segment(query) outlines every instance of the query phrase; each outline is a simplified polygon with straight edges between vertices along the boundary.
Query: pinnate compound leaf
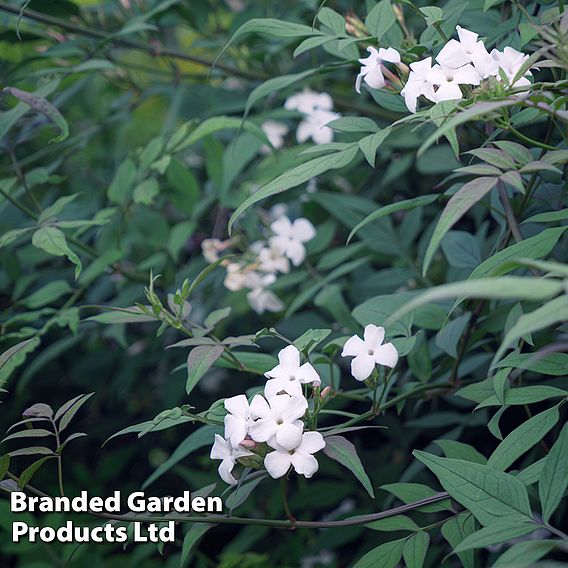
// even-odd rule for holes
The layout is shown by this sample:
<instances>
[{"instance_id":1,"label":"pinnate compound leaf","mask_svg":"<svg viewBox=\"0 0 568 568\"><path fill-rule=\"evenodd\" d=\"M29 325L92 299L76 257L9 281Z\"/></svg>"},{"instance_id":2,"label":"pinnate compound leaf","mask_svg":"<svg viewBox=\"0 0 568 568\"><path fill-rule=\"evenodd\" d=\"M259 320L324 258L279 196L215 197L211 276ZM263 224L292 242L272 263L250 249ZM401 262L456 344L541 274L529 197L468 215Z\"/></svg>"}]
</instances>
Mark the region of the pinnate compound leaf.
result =
<instances>
[{"instance_id":1,"label":"pinnate compound leaf","mask_svg":"<svg viewBox=\"0 0 568 568\"><path fill-rule=\"evenodd\" d=\"M336 461L351 471L360 482L372 498L374 498L374 493L371 482L365 471L362 463L357 454L355 446L348 440L340 436L330 436L326 438L326 445L323 451L327 456Z\"/></svg>"},{"instance_id":2,"label":"pinnate compound leaf","mask_svg":"<svg viewBox=\"0 0 568 568\"><path fill-rule=\"evenodd\" d=\"M413 451L414 455L436 475L444 488L453 498L470 511L484 526L508 520L516 519L520 521L531 520L531 510L526 489L522 482L511 475L496 470L486 465L478 464L457 459L443 458L420 451Z\"/></svg>"}]
</instances>

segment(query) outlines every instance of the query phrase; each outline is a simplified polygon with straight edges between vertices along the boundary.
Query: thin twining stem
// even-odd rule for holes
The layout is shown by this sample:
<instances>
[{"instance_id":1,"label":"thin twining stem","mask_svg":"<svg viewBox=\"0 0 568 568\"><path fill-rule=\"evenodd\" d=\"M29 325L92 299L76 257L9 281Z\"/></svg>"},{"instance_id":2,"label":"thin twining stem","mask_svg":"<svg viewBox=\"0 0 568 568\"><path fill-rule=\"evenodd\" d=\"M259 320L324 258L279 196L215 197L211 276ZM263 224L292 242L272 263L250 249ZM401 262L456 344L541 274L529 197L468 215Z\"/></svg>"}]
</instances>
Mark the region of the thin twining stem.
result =
<instances>
[{"instance_id":1,"label":"thin twining stem","mask_svg":"<svg viewBox=\"0 0 568 568\"><path fill-rule=\"evenodd\" d=\"M311 521L271 519L261 519L215 515L189 516L168 515L164 516L119 515L115 515L108 513L96 513L89 510L89 514L101 518L125 522L138 522L153 523L173 521L184 523L198 523L266 526L285 529L306 528L333 528L349 526L363 525L375 521L405 513L427 505L448 499L450 495L446 492L441 492L429 497L380 512L357 516L346 519L334 521ZM32 493L42 497L50 497L46 494L28 484L24 487ZM8 472L7 477L17 482L18 477Z\"/></svg>"}]
</instances>

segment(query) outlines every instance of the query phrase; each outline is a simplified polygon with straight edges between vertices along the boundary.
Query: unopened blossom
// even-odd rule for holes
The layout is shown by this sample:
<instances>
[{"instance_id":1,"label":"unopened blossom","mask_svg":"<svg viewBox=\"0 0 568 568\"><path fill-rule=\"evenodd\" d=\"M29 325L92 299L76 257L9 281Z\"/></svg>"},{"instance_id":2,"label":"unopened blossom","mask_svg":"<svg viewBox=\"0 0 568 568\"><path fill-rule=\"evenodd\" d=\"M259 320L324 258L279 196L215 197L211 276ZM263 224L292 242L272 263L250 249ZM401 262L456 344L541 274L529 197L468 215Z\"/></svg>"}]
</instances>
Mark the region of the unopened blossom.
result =
<instances>
[{"instance_id":1,"label":"unopened blossom","mask_svg":"<svg viewBox=\"0 0 568 568\"><path fill-rule=\"evenodd\" d=\"M313 476L317 471L319 466L317 461L313 454L321 450L325 447L325 442L323 436L318 432L305 432L301 437L299 444L292 449L288 450L282 447L276 447L275 451L268 453L265 458L264 464L269 474L274 478L279 478L285 475L291 466L299 474L309 478Z\"/></svg>"},{"instance_id":2,"label":"unopened blossom","mask_svg":"<svg viewBox=\"0 0 568 568\"><path fill-rule=\"evenodd\" d=\"M436 57L436 61L442 66L456 69L471 63L482 79L497 74L497 66L494 60L488 52L483 42L478 39L478 34L457 26L459 41L454 39L449 40Z\"/></svg>"},{"instance_id":3,"label":"unopened blossom","mask_svg":"<svg viewBox=\"0 0 568 568\"><path fill-rule=\"evenodd\" d=\"M246 395L242 394L224 400L224 405L228 413L225 417L224 421L225 431L225 438L230 442L233 447L238 447L240 443L244 440L247 434L250 421L250 408Z\"/></svg>"},{"instance_id":4,"label":"unopened blossom","mask_svg":"<svg viewBox=\"0 0 568 568\"><path fill-rule=\"evenodd\" d=\"M410 64L410 73L405 87L401 90L401 94L404 98L407 107L411 112L415 113L417 108L417 101L420 96L424 96L429 100L434 102L434 84L432 80L432 57Z\"/></svg>"},{"instance_id":5,"label":"unopened blossom","mask_svg":"<svg viewBox=\"0 0 568 568\"><path fill-rule=\"evenodd\" d=\"M398 352L395 346L391 343L383 344L385 333L384 328L370 324L365 327L364 334L364 340L355 335L348 339L344 346L342 353L342 357L354 357L351 363L351 370L353 377L359 381L364 381L371 375L377 364L393 368L396 364L398 360Z\"/></svg>"},{"instance_id":6,"label":"unopened blossom","mask_svg":"<svg viewBox=\"0 0 568 568\"><path fill-rule=\"evenodd\" d=\"M237 291L247 287L247 283L251 277L251 272L244 269L244 267L236 263L230 263L226 269L226 276L224 280L224 284L226 288L232 291Z\"/></svg>"},{"instance_id":7,"label":"unopened blossom","mask_svg":"<svg viewBox=\"0 0 568 568\"><path fill-rule=\"evenodd\" d=\"M333 131L327 124L341 117L341 115L332 111L319 109L315 109L303 119L298 126L296 136L299 143L305 142L311 138L315 144L324 144L332 142L333 138Z\"/></svg>"},{"instance_id":8,"label":"unopened blossom","mask_svg":"<svg viewBox=\"0 0 568 568\"><path fill-rule=\"evenodd\" d=\"M315 236L316 232L314 227L311 222L304 218L297 219L292 223L287 216L282 216L271 224L271 229L275 235L270 238L270 244L281 250L292 262L296 266L302 263L306 255L304 243L308 242Z\"/></svg>"},{"instance_id":9,"label":"unopened blossom","mask_svg":"<svg viewBox=\"0 0 568 568\"><path fill-rule=\"evenodd\" d=\"M492 50L491 55L497 63L499 69L503 71L508 80L511 87L517 87L528 86L531 84L528 78L525 76L519 78L512 84L512 83L529 57L529 56L518 51L511 47L505 47L502 53L496 49ZM525 75L530 75L528 69Z\"/></svg>"},{"instance_id":10,"label":"unopened blossom","mask_svg":"<svg viewBox=\"0 0 568 568\"><path fill-rule=\"evenodd\" d=\"M258 252L258 258L259 268L262 272L271 273L279 272L284 273L289 273L289 259L284 255L282 250L273 244L262 247Z\"/></svg>"},{"instance_id":11,"label":"unopened blossom","mask_svg":"<svg viewBox=\"0 0 568 568\"><path fill-rule=\"evenodd\" d=\"M302 396L290 396L286 394L272 396L268 401L262 395L255 395L251 403L251 418L258 419L250 425L249 432L250 437L257 442L267 442L271 446L277 444L287 450L297 447L301 440L303 429L303 423L300 419L306 412L308 405L307 400Z\"/></svg>"},{"instance_id":12,"label":"unopened blossom","mask_svg":"<svg viewBox=\"0 0 568 568\"><path fill-rule=\"evenodd\" d=\"M220 476L227 484L234 485L238 482L231 473L236 463L237 459L254 455L253 453L241 447L239 448L234 448L229 442L219 435L215 433L215 440L210 453L210 458L216 460L222 460L218 470Z\"/></svg>"},{"instance_id":13,"label":"unopened blossom","mask_svg":"<svg viewBox=\"0 0 568 568\"><path fill-rule=\"evenodd\" d=\"M261 275L255 272L249 274L245 286L252 289L247 294L247 298L251 307L255 312L260 314L266 312L276 312L280 311L284 308L284 304L272 291L266 288L276 281L276 276L272 274Z\"/></svg>"},{"instance_id":14,"label":"unopened blossom","mask_svg":"<svg viewBox=\"0 0 568 568\"><path fill-rule=\"evenodd\" d=\"M265 386L265 396L269 399L279 393L284 392L290 395L302 396L302 384L317 383L321 383L320 378L317 372L309 362L300 365L300 352L295 346L290 345L280 351L278 355L279 364L271 370L265 373L265 377L269 378Z\"/></svg>"},{"instance_id":15,"label":"unopened blossom","mask_svg":"<svg viewBox=\"0 0 568 568\"><path fill-rule=\"evenodd\" d=\"M384 87L386 83L383 73L383 62L398 63L402 62L399 54L393 47L377 49L371 46L366 49L371 54L366 58L358 59L362 66L361 70L356 79L355 89L357 93L360 93L361 83L363 81L371 88L376 89L380 89Z\"/></svg>"},{"instance_id":16,"label":"unopened blossom","mask_svg":"<svg viewBox=\"0 0 568 568\"><path fill-rule=\"evenodd\" d=\"M283 147L285 137L288 132L288 126L280 122L268 120L261 124L261 128L274 148L277 149ZM261 148L261 152L267 154L271 152L271 148L264 144Z\"/></svg>"},{"instance_id":17,"label":"unopened blossom","mask_svg":"<svg viewBox=\"0 0 568 568\"><path fill-rule=\"evenodd\" d=\"M430 79L436 87L433 97L434 102L438 102L450 100L458 100L464 96L459 85L479 85L480 79L479 75L470 63L456 69L440 65L436 65L431 69Z\"/></svg>"},{"instance_id":18,"label":"unopened blossom","mask_svg":"<svg viewBox=\"0 0 568 568\"><path fill-rule=\"evenodd\" d=\"M285 102L284 107L288 110L297 110L307 115L311 114L315 109L324 110L331 110L333 107L333 101L331 97L328 93L319 93L307 88L306 88L301 92L289 97Z\"/></svg>"}]
</instances>

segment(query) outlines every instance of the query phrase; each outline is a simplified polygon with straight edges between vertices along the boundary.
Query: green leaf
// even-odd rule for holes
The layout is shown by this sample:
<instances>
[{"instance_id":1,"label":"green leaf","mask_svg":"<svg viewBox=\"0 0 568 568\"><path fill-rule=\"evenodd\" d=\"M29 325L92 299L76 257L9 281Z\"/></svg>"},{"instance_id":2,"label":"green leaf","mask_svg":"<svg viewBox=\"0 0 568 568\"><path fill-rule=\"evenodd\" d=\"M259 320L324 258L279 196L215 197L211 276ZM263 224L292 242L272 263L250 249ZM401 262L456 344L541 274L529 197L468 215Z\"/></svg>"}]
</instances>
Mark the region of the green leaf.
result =
<instances>
[{"instance_id":1,"label":"green leaf","mask_svg":"<svg viewBox=\"0 0 568 568\"><path fill-rule=\"evenodd\" d=\"M426 195L394 203L380 208L372 213L354 227L348 237L346 244L349 244L353 236L363 227L375 220L401 210L410 210L427 205L434 202L440 196L436 195Z\"/></svg>"},{"instance_id":2,"label":"green leaf","mask_svg":"<svg viewBox=\"0 0 568 568\"><path fill-rule=\"evenodd\" d=\"M160 188L158 182L155 178L151 177L144 180L139 184L135 188L133 192L133 199L135 203L146 205L150 205L153 203L154 199L159 193Z\"/></svg>"},{"instance_id":3,"label":"green leaf","mask_svg":"<svg viewBox=\"0 0 568 568\"><path fill-rule=\"evenodd\" d=\"M509 330L495 355L491 365L492 368L501 358L504 353L515 341L524 336L531 333L568 320L568 296L564 295L558 297L529 313L521 315L513 327ZM535 280L543 284L550 281L545 280Z\"/></svg>"},{"instance_id":4,"label":"green leaf","mask_svg":"<svg viewBox=\"0 0 568 568\"><path fill-rule=\"evenodd\" d=\"M34 438L45 437L54 435L52 431L40 428L35 429L25 429L9 435L5 437L2 441L2 443L12 440L26 438Z\"/></svg>"},{"instance_id":5,"label":"green leaf","mask_svg":"<svg viewBox=\"0 0 568 568\"><path fill-rule=\"evenodd\" d=\"M487 463L487 458L481 454L478 450L471 446L462 442L451 440L441 439L443 440L435 440L435 444L441 448L445 456L449 458L460 459L476 463L485 464Z\"/></svg>"},{"instance_id":6,"label":"green leaf","mask_svg":"<svg viewBox=\"0 0 568 568\"><path fill-rule=\"evenodd\" d=\"M428 549L430 542L430 538L427 532L423 531L417 531L415 534L408 538L404 544L403 551L403 558L407 568L422 568Z\"/></svg>"},{"instance_id":7,"label":"green leaf","mask_svg":"<svg viewBox=\"0 0 568 568\"><path fill-rule=\"evenodd\" d=\"M45 462L51 459L56 456L47 456L38 460L26 468L20 475L18 481L18 487L22 491L31 480L36 472L42 467Z\"/></svg>"},{"instance_id":8,"label":"green leaf","mask_svg":"<svg viewBox=\"0 0 568 568\"><path fill-rule=\"evenodd\" d=\"M541 476L539 482L539 494L544 522L548 523L552 515L562 499L568 485L568 424L565 424L557 440L546 457L544 463Z\"/></svg>"},{"instance_id":9,"label":"green leaf","mask_svg":"<svg viewBox=\"0 0 568 568\"><path fill-rule=\"evenodd\" d=\"M541 402L553 398L563 398L568 396L568 391L557 388L544 385L521 387L511 389L505 392L504 402L500 402L496 395L482 396L477 397L474 393L475 398L471 398L469 388L476 385L470 385L458 391L459 395L479 402L477 409L492 406L499 406L503 404L510 406L530 404Z\"/></svg>"},{"instance_id":10,"label":"green leaf","mask_svg":"<svg viewBox=\"0 0 568 568\"><path fill-rule=\"evenodd\" d=\"M68 246L64 233L56 227L42 227L34 232L32 239L32 245L54 256L65 256L76 266L75 271L75 279L77 279L81 271L82 267L80 259Z\"/></svg>"},{"instance_id":11,"label":"green leaf","mask_svg":"<svg viewBox=\"0 0 568 568\"><path fill-rule=\"evenodd\" d=\"M508 541L528 534L540 528L533 522L514 522L510 523L504 522L500 522L499 524L491 525L482 528L466 537L454 550L455 553L462 552L468 550L486 547Z\"/></svg>"},{"instance_id":12,"label":"green leaf","mask_svg":"<svg viewBox=\"0 0 568 568\"><path fill-rule=\"evenodd\" d=\"M40 342L39 338L35 337L34 338L21 342L17 344L5 351L0 356L0 388L6 383L12 372L26 360L27 354L34 351L39 346Z\"/></svg>"},{"instance_id":13,"label":"green leaf","mask_svg":"<svg viewBox=\"0 0 568 568\"><path fill-rule=\"evenodd\" d=\"M428 486L417 483L394 483L381 486L382 489L391 493L403 502L407 504L430 497L437 495L437 492ZM449 499L421 506L418 511L431 513L441 511L452 510Z\"/></svg>"},{"instance_id":14,"label":"green leaf","mask_svg":"<svg viewBox=\"0 0 568 568\"><path fill-rule=\"evenodd\" d=\"M10 462L10 457L9 455L5 455L1 457L0 458L0 481L2 481L6 475L9 470Z\"/></svg>"},{"instance_id":15,"label":"green leaf","mask_svg":"<svg viewBox=\"0 0 568 568\"><path fill-rule=\"evenodd\" d=\"M21 300L23 305L31 309L35 309L52 304L65 295L71 292L71 288L65 280L57 280L48 283L40 289L35 291L27 297Z\"/></svg>"},{"instance_id":16,"label":"green leaf","mask_svg":"<svg viewBox=\"0 0 568 568\"><path fill-rule=\"evenodd\" d=\"M475 529L475 521L473 515L468 512L463 512L455 517L451 518L442 525L441 530L443 536L453 549L456 549L461 542L469 535L473 533ZM456 552L464 568L475 568L475 559L473 551L467 551L463 552Z\"/></svg>"},{"instance_id":17,"label":"green leaf","mask_svg":"<svg viewBox=\"0 0 568 568\"><path fill-rule=\"evenodd\" d=\"M331 330L327 329L309 329L305 332L293 342L300 352L304 352L308 355L325 339L331 334Z\"/></svg>"},{"instance_id":18,"label":"green leaf","mask_svg":"<svg viewBox=\"0 0 568 568\"><path fill-rule=\"evenodd\" d=\"M230 315L231 311L231 307L221 308L222 309L215 310L208 315L204 320L204 324L206 328L213 328L220 322L225 319Z\"/></svg>"},{"instance_id":19,"label":"green leaf","mask_svg":"<svg viewBox=\"0 0 568 568\"><path fill-rule=\"evenodd\" d=\"M561 376L565 375L568 368L568 354L562 353L554 353L546 354L537 352L535 353L512 353L500 361L495 367L498 368L507 367L528 370L540 374L554 376Z\"/></svg>"},{"instance_id":20,"label":"green leaf","mask_svg":"<svg viewBox=\"0 0 568 568\"><path fill-rule=\"evenodd\" d=\"M371 10L368 14L365 20L365 24L371 34L372 34L376 37L378 42L383 37L396 22L396 18L392 8L390 0L380 0Z\"/></svg>"},{"instance_id":21,"label":"green leaf","mask_svg":"<svg viewBox=\"0 0 568 568\"><path fill-rule=\"evenodd\" d=\"M320 46L324 44L337 39L335 36L318 36L314 37L310 37L302 41L299 46L295 49L293 53L293 57L295 58L304 53L310 50Z\"/></svg>"},{"instance_id":22,"label":"green leaf","mask_svg":"<svg viewBox=\"0 0 568 568\"><path fill-rule=\"evenodd\" d=\"M6 87L2 90L11 94L20 101L34 110L48 117L60 130L60 135L50 140L49 142L59 142L65 140L69 135L69 129L66 121L58 109L44 97L37 94L33 94L13 87Z\"/></svg>"},{"instance_id":23,"label":"green leaf","mask_svg":"<svg viewBox=\"0 0 568 568\"><path fill-rule=\"evenodd\" d=\"M523 223L542 223L562 221L568 219L568 208L558 211L553 211L537 214L530 217L524 220Z\"/></svg>"},{"instance_id":24,"label":"green leaf","mask_svg":"<svg viewBox=\"0 0 568 568\"><path fill-rule=\"evenodd\" d=\"M56 216L71 202L79 196L76 194L71 194L73 195L64 196L58 199L50 206L44 209L41 213L38 219L38 223L40 224L49 219Z\"/></svg>"},{"instance_id":25,"label":"green leaf","mask_svg":"<svg viewBox=\"0 0 568 568\"><path fill-rule=\"evenodd\" d=\"M376 154L378 149L390 134L391 132L391 128L387 127L375 133L360 139L358 143L359 147L369 164L373 167L375 166Z\"/></svg>"},{"instance_id":26,"label":"green leaf","mask_svg":"<svg viewBox=\"0 0 568 568\"><path fill-rule=\"evenodd\" d=\"M406 314L400 318L396 316L397 312L401 310L411 299L415 295L412 293L400 293L375 296L364 302L355 308L352 313L354 318L363 326L372 324L384 326L388 335L395 335L410 336L414 319L413 314ZM385 325L388 320L389 325Z\"/></svg>"},{"instance_id":27,"label":"green leaf","mask_svg":"<svg viewBox=\"0 0 568 568\"><path fill-rule=\"evenodd\" d=\"M346 166L352 162L357 155L358 149L356 145L351 145L345 150L316 158L300 165L286 172L264 186L244 201L231 216L228 227L229 232L231 232L235 220L247 209L251 206L268 197L275 195L299 185L329 170L338 169Z\"/></svg>"},{"instance_id":28,"label":"green leaf","mask_svg":"<svg viewBox=\"0 0 568 568\"><path fill-rule=\"evenodd\" d=\"M342 117L327 123L327 126L339 132L365 132L376 133L380 129L372 119L365 117L355 117L351 116L349 117Z\"/></svg>"},{"instance_id":29,"label":"green leaf","mask_svg":"<svg viewBox=\"0 0 568 568\"><path fill-rule=\"evenodd\" d=\"M495 177L479 177L463 185L450 199L446 205L436 226L424 257L423 268L423 273L425 276L434 255L438 248L443 237L460 218L474 205L483 198L495 187L497 180Z\"/></svg>"},{"instance_id":30,"label":"green leaf","mask_svg":"<svg viewBox=\"0 0 568 568\"><path fill-rule=\"evenodd\" d=\"M72 399L60 407L55 416L54 420L59 420L59 431L61 432L65 430L80 409L94 394L93 392L86 394L80 395Z\"/></svg>"},{"instance_id":31,"label":"green leaf","mask_svg":"<svg viewBox=\"0 0 568 568\"><path fill-rule=\"evenodd\" d=\"M191 559L191 553L194 547L205 534L216 525L203 523L198 523L191 525L189 531L185 534L183 542L179 566L181 568L188 566Z\"/></svg>"},{"instance_id":32,"label":"green leaf","mask_svg":"<svg viewBox=\"0 0 568 568\"><path fill-rule=\"evenodd\" d=\"M219 357L223 354L225 348L221 345L215 345L211 346L208 345L204 346L198 346L191 350L187 359L188 375L186 385L186 393L190 394L193 389L202 377Z\"/></svg>"},{"instance_id":33,"label":"green leaf","mask_svg":"<svg viewBox=\"0 0 568 568\"><path fill-rule=\"evenodd\" d=\"M458 502L472 512L482 525L488 525L514 519L521 521L530 520L531 516L530 506L526 489L522 482L511 475L496 470L488 466L456 459L442 458L420 451L415 450L413 454L435 474L446 491Z\"/></svg>"},{"instance_id":34,"label":"green leaf","mask_svg":"<svg viewBox=\"0 0 568 568\"><path fill-rule=\"evenodd\" d=\"M366 554L355 563L353 568L394 568L399 562L401 560L403 548L406 538L394 541L385 543L375 548Z\"/></svg>"},{"instance_id":35,"label":"green leaf","mask_svg":"<svg viewBox=\"0 0 568 568\"><path fill-rule=\"evenodd\" d=\"M525 568L537 566L536 562L545 555L558 544L554 541L548 540L534 541L518 542L502 554L493 564L493 568Z\"/></svg>"},{"instance_id":36,"label":"green leaf","mask_svg":"<svg viewBox=\"0 0 568 568\"><path fill-rule=\"evenodd\" d=\"M212 67L213 68L228 48L243 37L249 34L254 33L270 37L286 39L306 36L323 35L319 30L314 30L312 27L301 24L270 18L254 18L249 20L239 27L230 39L224 46L214 60Z\"/></svg>"},{"instance_id":37,"label":"green leaf","mask_svg":"<svg viewBox=\"0 0 568 568\"><path fill-rule=\"evenodd\" d=\"M365 526L370 529L384 532L407 531L415 532L419 530L418 525L410 518L404 515L395 515L395 516L377 520L367 524Z\"/></svg>"},{"instance_id":38,"label":"green leaf","mask_svg":"<svg viewBox=\"0 0 568 568\"><path fill-rule=\"evenodd\" d=\"M374 493L371 482L365 471L363 466L357 454L355 446L346 439L340 436L330 436L326 438L326 445L323 451L327 456L336 461L351 471L367 491L372 498L374 498Z\"/></svg>"},{"instance_id":39,"label":"green leaf","mask_svg":"<svg viewBox=\"0 0 568 568\"><path fill-rule=\"evenodd\" d=\"M136 306L125 308L116 308L94 316L87 318L87 321L94 321L99 323L112 325L130 323L139 323L152 321L156 321L156 318L143 312L140 307Z\"/></svg>"},{"instance_id":40,"label":"green leaf","mask_svg":"<svg viewBox=\"0 0 568 568\"><path fill-rule=\"evenodd\" d=\"M423 305L450 298L461 297L487 299L519 299L539 301L549 298L559 293L563 287L561 282L549 279L505 276L504 277L479 279L472 281L462 281L439 286L430 289L411 300L391 316L390 320L396 320ZM519 321L529 314L520 317ZM513 330L519 325L518 321ZM520 335L525 335L524 330Z\"/></svg>"},{"instance_id":41,"label":"green leaf","mask_svg":"<svg viewBox=\"0 0 568 568\"><path fill-rule=\"evenodd\" d=\"M507 436L494 451L488 461L488 465L503 472L509 467L522 455L542 439L555 425L559 418L559 414L558 405L536 415L524 422Z\"/></svg>"}]
</instances>

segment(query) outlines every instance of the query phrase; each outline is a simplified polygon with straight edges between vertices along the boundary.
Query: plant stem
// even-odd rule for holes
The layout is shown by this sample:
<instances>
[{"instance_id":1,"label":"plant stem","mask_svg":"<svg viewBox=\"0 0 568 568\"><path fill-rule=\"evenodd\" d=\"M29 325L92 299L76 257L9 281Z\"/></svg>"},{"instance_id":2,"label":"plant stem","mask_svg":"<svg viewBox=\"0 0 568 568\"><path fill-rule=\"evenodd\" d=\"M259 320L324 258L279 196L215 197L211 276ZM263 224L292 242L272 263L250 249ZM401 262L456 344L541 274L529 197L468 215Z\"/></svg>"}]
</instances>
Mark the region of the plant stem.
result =
<instances>
[{"instance_id":1,"label":"plant stem","mask_svg":"<svg viewBox=\"0 0 568 568\"><path fill-rule=\"evenodd\" d=\"M280 482L281 494L284 511L286 515L292 526L291 528L294 528L296 522L295 518L291 512L288 501L287 494L287 488L288 480L286 475L281 478Z\"/></svg>"}]
</instances>

